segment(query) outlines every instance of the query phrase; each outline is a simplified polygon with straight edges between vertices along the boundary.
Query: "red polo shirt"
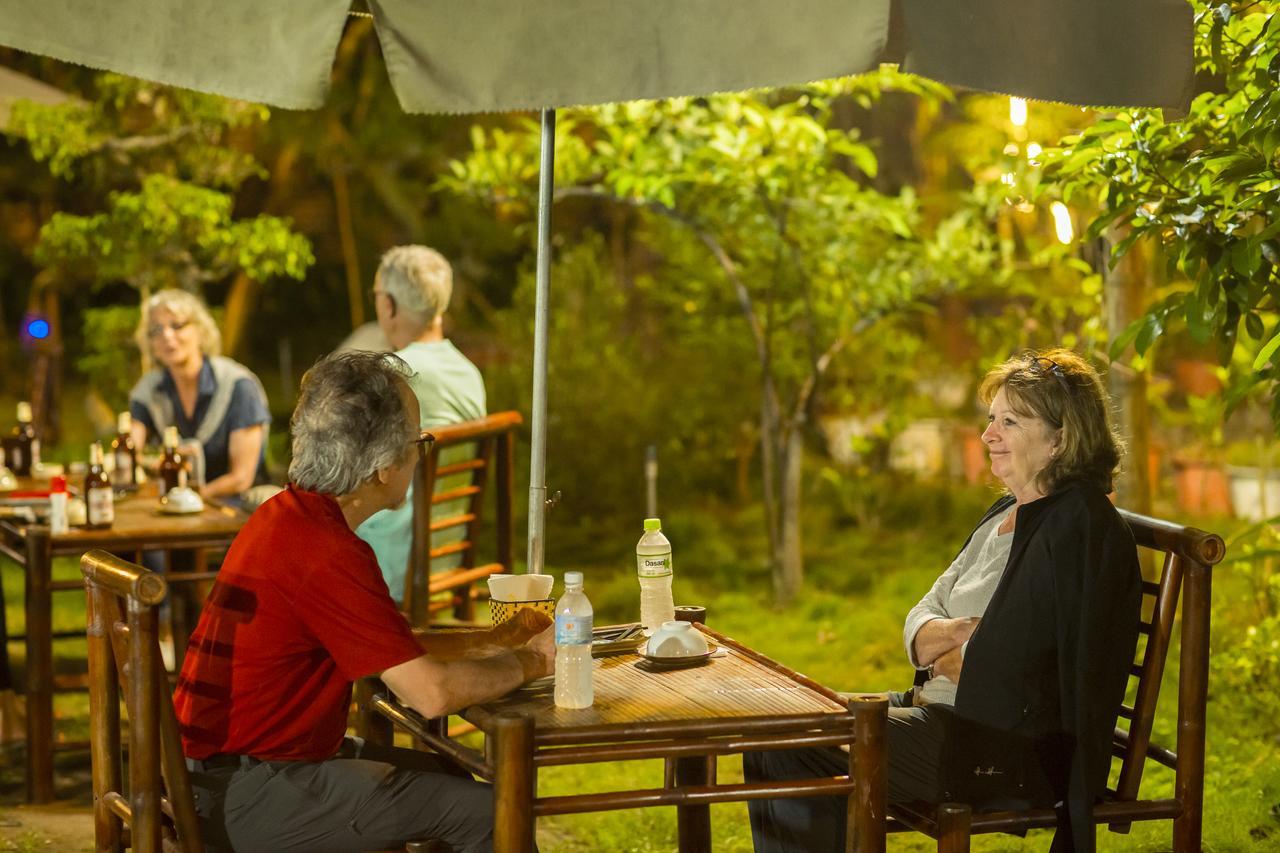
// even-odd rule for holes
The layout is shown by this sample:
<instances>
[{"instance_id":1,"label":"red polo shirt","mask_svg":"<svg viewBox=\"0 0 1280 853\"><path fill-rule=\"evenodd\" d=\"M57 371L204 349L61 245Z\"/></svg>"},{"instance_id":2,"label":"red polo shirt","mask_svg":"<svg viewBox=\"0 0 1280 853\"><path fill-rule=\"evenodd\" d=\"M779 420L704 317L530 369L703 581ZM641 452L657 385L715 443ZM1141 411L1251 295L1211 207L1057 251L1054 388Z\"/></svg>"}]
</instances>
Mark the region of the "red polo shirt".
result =
<instances>
[{"instance_id":1,"label":"red polo shirt","mask_svg":"<svg viewBox=\"0 0 1280 853\"><path fill-rule=\"evenodd\" d=\"M324 760L335 754L345 733L353 680L382 671L418 656L421 650L391 598L371 548L350 530L334 498L290 487L257 509L232 544L190 642L174 698L185 755L199 760L218 753L251 755L264 760Z\"/></svg>"}]
</instances>

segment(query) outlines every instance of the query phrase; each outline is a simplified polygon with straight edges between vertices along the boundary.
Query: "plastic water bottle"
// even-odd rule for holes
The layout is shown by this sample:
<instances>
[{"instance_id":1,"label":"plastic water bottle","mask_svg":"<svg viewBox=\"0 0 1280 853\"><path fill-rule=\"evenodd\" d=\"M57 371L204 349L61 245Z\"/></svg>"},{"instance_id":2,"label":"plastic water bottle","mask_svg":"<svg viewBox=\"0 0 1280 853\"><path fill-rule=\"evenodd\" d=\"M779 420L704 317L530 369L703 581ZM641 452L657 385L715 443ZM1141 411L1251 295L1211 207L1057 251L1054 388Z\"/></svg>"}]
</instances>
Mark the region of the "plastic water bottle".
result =
<instances>
[{"instance_id":1,"label":"plastic water bottle","mask_svg":"<svg viewBox=\"0 0 1280 853\"><path fill-rule=\"evenodd\" d=\"M583 574L575 571L564 574L565 592L555 607L555 631L556 653L554 684L554 699L556 706L569 709L589 708L593 702L592 663L591 649L593 621L592 605L583 591Z\"/></svg>"},{"instance_id":2,"label":"plastic water bottle","mask_svg":"<svg viewBox=\"0 0 1280 853\"><path fill-rule=\"evenodd\" d=\"M650 635L665 623L675 619L672 592L672 550L670 542L661 532L661 521L657 517L644 520L644 533L636 546L637 564L637 573L641 591L640 621L646 635Z\"/></svg>"}]
</instances>

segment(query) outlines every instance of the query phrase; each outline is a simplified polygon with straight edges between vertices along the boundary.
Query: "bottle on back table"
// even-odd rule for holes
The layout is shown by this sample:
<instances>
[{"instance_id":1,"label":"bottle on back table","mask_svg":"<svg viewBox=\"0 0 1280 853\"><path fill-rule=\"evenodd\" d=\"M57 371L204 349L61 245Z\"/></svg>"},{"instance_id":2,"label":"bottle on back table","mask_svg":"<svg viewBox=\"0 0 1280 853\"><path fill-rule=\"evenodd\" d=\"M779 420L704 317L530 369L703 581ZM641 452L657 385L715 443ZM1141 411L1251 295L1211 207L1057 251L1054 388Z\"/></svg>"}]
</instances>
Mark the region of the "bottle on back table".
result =
<instances>
[{"instance_id":1,"label":"bottle on back table","mask_svg":"<svg viewBox=\"0 0 1280 853\"><path fill-rule=\"evenodd\" d=\"M164 452L159 468L159 491L161 498L171 489L178 486L179 471L183 470L185 461L178 450L179 438L177 428L170 426L164 430Z\"/></svg>"},{"instance_id":2,"label":"bottle on back table","mask_svg":"<svg viewBox=\"0 0 1280 853\"><path fill-rule=\"evenodd\" d=\"M86 527L92 529L101 529L110 528L114 521L114 491L110 480L105 471L103 449L100 443L94 442L90 447L89 467L85 479Z\"/></svg>"},{"instance_id":3,"label":"bottle on back table","mask_svg":"<svg viewBox=\"0 0 1280 853\"><path fill-rule=\"evenodd\" d=\"M34 467L40 464L40 444L34 429L32 408L29 402L24 401L17 404L17 424L12 431L12 437L8 443L9 449L9 467L16 476L31 476Z\"/></svg>"},{"instance_id":4,"label":"bottle on back table","mask_svg":"<svg viewBox=\"0 0 1280 853\"><path fill-rule=\"evenodd\" d=\"M641 591L640 621L646 635L650 635L661 627L663 623L675 619L672 591L673 568L671 542L661 533L661 519L649 518L644 521L644 534L636 545L637 573Z\"/></svg>"},{"instance_id":5,"label":"bottle on back table","mask_svg":"<svg viewBox=\"0 0 1280 853\"><path fill-rule=\"evenodd\" d=\"M555 616L556 657L554 683L554 700L557 707L574 709L589 708L593 702L592 667L591 649L593 621L593 609L583 590L583 576L581 572L566 572L564 576L565 592L556 605Z\"/></svg>"},{"instance_id":6,"label":"bottle on back table","mask_svg":"<svg viewBox=\"0 0 1280 853\"><path fill-rule=\"evenodd\" d=\"M136 480L137 454L132 435L132 418L128 411L118 414L118 432L111 445L114 464L111 480L114 487L118 490L132 490L135 486Z\"/></svg>"}]
</instances>

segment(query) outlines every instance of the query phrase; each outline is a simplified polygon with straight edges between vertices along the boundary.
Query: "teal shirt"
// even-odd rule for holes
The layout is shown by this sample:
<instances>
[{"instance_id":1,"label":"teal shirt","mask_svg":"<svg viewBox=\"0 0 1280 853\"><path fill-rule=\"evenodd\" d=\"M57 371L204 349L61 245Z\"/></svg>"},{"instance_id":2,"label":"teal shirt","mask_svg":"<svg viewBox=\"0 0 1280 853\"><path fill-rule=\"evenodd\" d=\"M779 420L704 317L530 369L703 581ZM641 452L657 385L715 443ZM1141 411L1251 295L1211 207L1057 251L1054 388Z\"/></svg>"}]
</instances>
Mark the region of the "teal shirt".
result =
<instances>
[{"instance_id":1,"label":"teal shirt","mask_svg":"<svg viewBox=\"0 0 1280 853\"><path fill-rule=\"evenodd\" d=\"M407 379L419 402L421 422L423 429L482 418L486 413L486 395L480 371L449 340L426 343L413 343L396 353L415 373ZM399 508L378 512L362 524L355 533L372 547L391 594L397 602L402 601L412 539L412 484L404 504ZM465 533L462 527L436 536L432 545L447 544L449 533L459 537ZM446 513L458 511L446 504L437 508ZM436 561L432 566L433 571L450 567Z\"/></svg>"}]
</instances>

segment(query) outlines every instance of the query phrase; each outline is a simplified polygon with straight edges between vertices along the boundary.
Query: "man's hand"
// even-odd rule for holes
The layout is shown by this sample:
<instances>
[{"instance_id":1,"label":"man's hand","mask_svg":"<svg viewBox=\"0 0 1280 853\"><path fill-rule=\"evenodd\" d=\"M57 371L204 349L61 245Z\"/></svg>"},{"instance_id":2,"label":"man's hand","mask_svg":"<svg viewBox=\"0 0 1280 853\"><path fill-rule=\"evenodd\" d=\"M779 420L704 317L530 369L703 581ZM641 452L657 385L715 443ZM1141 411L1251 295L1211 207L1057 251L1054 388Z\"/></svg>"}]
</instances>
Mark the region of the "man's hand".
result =
<instances>
[{"instance_id":1,"label":"man's hand","mask_svg":"<svg viewBox=\"0 0 1280 853\"><path fill-rule=\"evenodd\" d=\"M553 674L555 666L554 626L548 626L514 651L523 669L525 682ZM546 617L542 614L535 614L545 621Z\"/></svg>"},{"instance_id":2,"label":"man's hand","mask_svg":"<svg viewBox=\"0 0 1280 853\"><path fill-rule=\"evenodd\" d=\"M959 645L937 657L933 664L934 676L944 676L955 683L959 682L964 659Z\"/></svg>"},{"instance_id":3,"label":"man's hand","mask_svg":"<svg viewBox=\"0 0 1280 853\"><path fill-rule=\"evenodd\" d=\"M489 639L492 643L510 648L524 644L544 631L553 624L553 620L544 613L527 608L522 608L510 620L492 629Z\"/></svg>"}]
</instances>

